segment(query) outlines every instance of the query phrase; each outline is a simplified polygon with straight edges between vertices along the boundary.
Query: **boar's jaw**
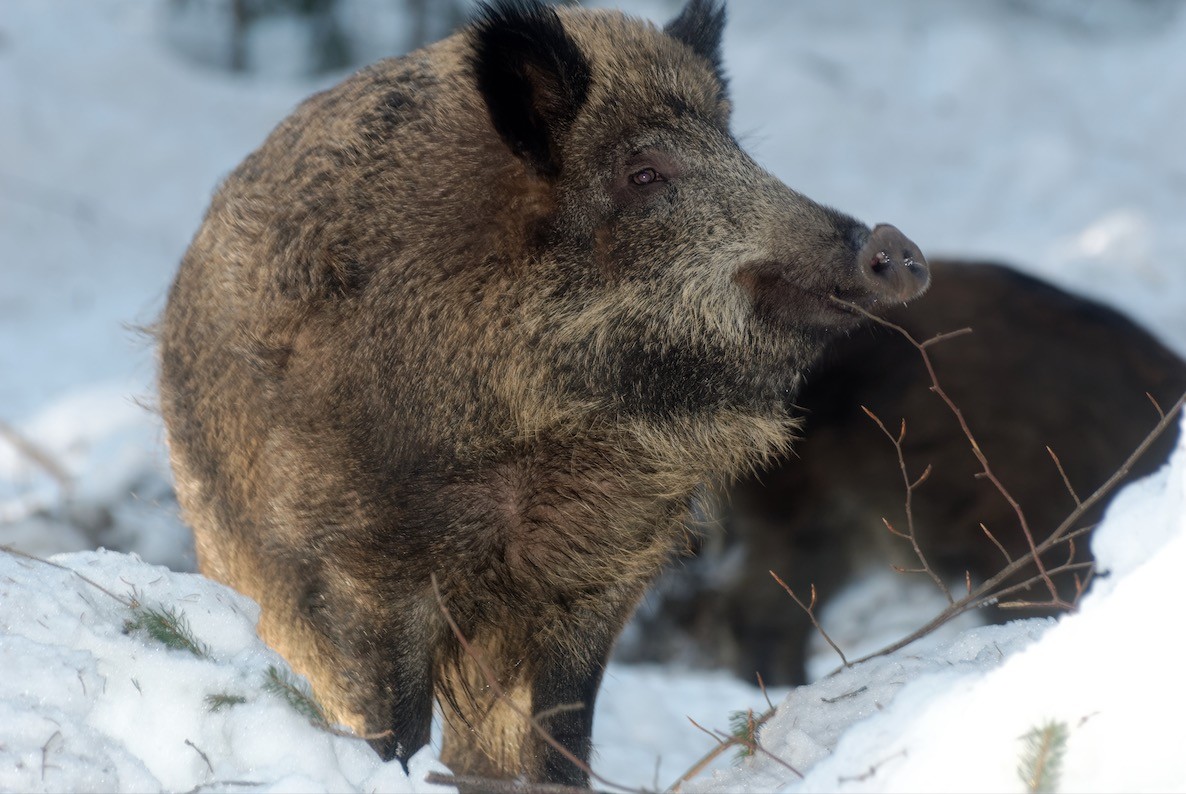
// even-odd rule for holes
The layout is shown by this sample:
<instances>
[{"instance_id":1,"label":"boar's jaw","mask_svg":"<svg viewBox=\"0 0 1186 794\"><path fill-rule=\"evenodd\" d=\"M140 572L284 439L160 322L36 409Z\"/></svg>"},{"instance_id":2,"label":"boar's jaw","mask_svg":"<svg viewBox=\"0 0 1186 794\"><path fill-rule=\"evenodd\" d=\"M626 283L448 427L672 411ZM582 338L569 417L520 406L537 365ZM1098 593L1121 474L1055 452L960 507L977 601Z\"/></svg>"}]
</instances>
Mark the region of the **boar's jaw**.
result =
<instances>
[{"instance_id":1,"label":"boar's jaw","mask_svg":"<svg viewBox=\"0 0 1186 794\"><path fill-rule=\"evenodd\" d=\"M860 321L861 315L843 304L853 304L867 310L905 303L923 294L929 285L929 269L920 249L895 227L882 223L870 231L862 229L854 241L856 251L846 251L839 265L828 262L807 266L779 261L759 261L745 264L734 274L734 280L748 295L759 319L779 327L794 328L846 328Z\"/></svg>"}]
</instances>

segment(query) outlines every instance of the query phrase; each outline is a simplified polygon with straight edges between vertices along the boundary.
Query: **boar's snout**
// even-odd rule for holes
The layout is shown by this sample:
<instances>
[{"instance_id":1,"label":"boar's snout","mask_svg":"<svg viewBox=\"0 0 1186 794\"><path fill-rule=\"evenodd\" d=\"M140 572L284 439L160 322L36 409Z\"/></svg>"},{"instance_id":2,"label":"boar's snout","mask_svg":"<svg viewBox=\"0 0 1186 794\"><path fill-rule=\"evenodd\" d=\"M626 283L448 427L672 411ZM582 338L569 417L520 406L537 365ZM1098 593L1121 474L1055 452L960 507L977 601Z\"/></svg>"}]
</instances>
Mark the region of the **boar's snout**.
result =
<instances>
[{"instance_id":1,"label":"boar's snout","mask_svg":"<svg viewBox=\"0 0 1186 794\"><path fill-rule=\"evenodd\" d=\"M859 275L863 281L863 285L875 298L888 301L904 302L923 294L929 283L929 269L919 247L894 226L887 224L878 224L872 231L861 247L858 256Z\"/></svg>"},{"instance_id":2,"label":"boar's snout","mask_svg":"<svg viewBox=\"0 0 1186 794\"><path fill-rule=\"evenodd\" d=\"M750 295L757 316L782 328L843 327L859 320L859 314L843 304L851 304L869 311L879 306L904 303L922 294L929 284L929 269L920 249L894 226L882 223L871 230L853 219L842 217L830 220L842 243L830 249L818 249L817 255L809 246L807 255L796 264L794 256L749 263L740 267L733 279Z\"/></svg>"}]
</instances>

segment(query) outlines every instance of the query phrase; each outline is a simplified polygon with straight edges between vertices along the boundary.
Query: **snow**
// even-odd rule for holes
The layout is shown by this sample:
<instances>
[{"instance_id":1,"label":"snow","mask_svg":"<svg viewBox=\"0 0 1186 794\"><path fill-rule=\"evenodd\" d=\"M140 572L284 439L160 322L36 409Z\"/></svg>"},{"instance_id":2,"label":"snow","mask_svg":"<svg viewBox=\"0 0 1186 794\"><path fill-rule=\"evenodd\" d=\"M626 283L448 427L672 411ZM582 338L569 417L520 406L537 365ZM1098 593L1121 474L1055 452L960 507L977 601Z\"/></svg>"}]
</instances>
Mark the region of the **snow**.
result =
<instances>
[{"instance_id":1,"label":"snow","mask_svg":"<svg viewBox=\"0 0 1186 794\"><path fill-rule=\"evenodd\" d=\"M447 772L427 749L412 759L409 778L398 763L382 763L365 742L321 731L265 686L269 667L283 667L283 660L261 642L254 631L259 609L253 602L204 578L145 564L133 555L98 551L56 555L52 565L0 553L0 659L6 674L0 681L0 789L7 791L188 791L197 787L265 791L382 791L405 792L443 790L422 782L428 771ZM210 651L205 659L183 649L170 649L126 625L135 618L132 602L145 607L174 608L183 614L194 636ZM206 699L214 694L241 698L244 702L215 709Z\"/></svg>"},{"instance_id":2,"label":"snow","mask_svg":"<svg viewBox=\"0 0 1186 794\"><path fill-rule=\"evenodd\" d=\"M302 98L328 82L228 77L170 53L161 2L5 0L0 27L0 419L67 473L53 474L0 435L0 542L51 562L0 554L0 791L70 790L427 791L424 775L440 768L432 745L414 759L410 774L377 760L363 742L319 729L262 686L269 665L283 665L254 635L254 605L195 574L189 534L177 517L153 399L151 342L134 329L154 321L175 268L217 182ZM801 192L872 222L893 221L932 254L998 258L1126 311L1179 352L1186 355L1186 224L1186 151L1181 147L1182 108L1186 107L1186 10L1173 3L1050 0L976 4L744 1L732 3L725 45L740 138L760 162ZM1186 453L1179 447L1172 466L1120 493L1092 542L1108 577L1097 579L1078 613L1059 620L963 628L797 689L769 693L781 709L760 733L763 748L807 775L801 780L764 753L733 766L726 757L683 790L1025 790L1017 771L1025 733L1054 719L1067 725L1063 790L1186 790L1186 763L1175 727L1185 711L1178 575L1186 565ZM612 664L599 699L595 769L614 782L652 788L668 786L715 744L687 720L726 731L732 711L766 709L763 693L726 675ZM859 641L882 645L939 610L941 598L882 572L833 602L824 618L851 657ZM133 601L181 611L211 655L202 659L125 628ZM627 6L655 20L671 17L671 5L655 0ZM246 701L212 713L204 699L223 691ZM837 660L823 646L811 665L821 677Z\"/></svg>"}]
</instances>

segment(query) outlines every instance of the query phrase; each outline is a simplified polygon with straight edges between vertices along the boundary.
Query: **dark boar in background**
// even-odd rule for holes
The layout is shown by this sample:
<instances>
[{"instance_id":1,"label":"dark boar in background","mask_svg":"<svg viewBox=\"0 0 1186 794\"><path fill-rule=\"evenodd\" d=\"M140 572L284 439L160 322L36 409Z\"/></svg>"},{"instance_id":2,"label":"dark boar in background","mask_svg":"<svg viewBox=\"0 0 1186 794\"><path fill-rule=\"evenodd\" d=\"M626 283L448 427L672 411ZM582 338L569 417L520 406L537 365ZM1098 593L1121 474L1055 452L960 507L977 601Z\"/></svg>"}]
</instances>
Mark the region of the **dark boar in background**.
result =
<instances>
[{"instance_id":1,"label":"dark boar in background","mask_svg":"<svg viewBox=\"0 0 1186 794\"><path fill-rule=\"evenodd\" d=\"M1029 551L1014 511L989 481L975 477L980 468L955 418L933 392L919 352L895 331L870 324L831 345L794 401L804 415L803 439L795 443L793 455L780 457L739 482L719 503L721 528L704 537L699 557L665 576L620 649L624 660L684 660L698 665L731 668L742 679L780 685L804 683L809 618L768 574L772 569L805 599L813 582L822 604L864 563L919 567L908 542L890 535L881 518L905 531L904 486L893 444L860 408L866 405L896 434L905 418L904 457L913 480L930 464L933 471L912 498L916 534L930 563L961 590L966 570L979 582L1004 568L1005 559L978 526L983 522L1015 559ZM1000 265L933 262L934 285L918 303L882 314L920 341L969 326L973 333L943 341L928 349L944 389L959 407L997 475L1020 504L1038 540L1053 531L1076 506L1046 448L1056 452L1075 491L1084 499L1116 471L1160 418L1145 393L1167 408L1186 390L1186 363L1120 313ZM1177 435L1169 431L1140 459L1129 479L1149 474L1165 461ZM988 619L995 621L1035 615L1036 611L991 609ZM1049 600L1049 592L1041 585L1010 598ZM1074 596L1074 579L1068 574L1056 579L1066 600ZM1043 558L1049 567L1068 560L1064 545ZM1075 545L1078 560L1090 560L1089 536ZM1099 521L1103 507L1085 515L1083 526Z\"/></svg>"},{"instance_id":2,"label":"dark boar in background","mask_svg":"<svg viewBox=\"0 0 1186 794\"><path fill-rule=\"evenodd\" d=\"M220 187L172 285L160 333L161 398L183 512L195 530L201 570L259 601L261 634L310 680L332 717L370 735L383 757L405 760L428 741L434 693L446 713L444 759L456 772L583 784L586 774L538 736L519 713L532 713L576 758L588 759L594 700L612 643L663 562L685 543L684 519L695 490L727 479L788 448L795 424L785 405L826 338L856 322L831 296L868 306L909 300L927 286L927 270L919 251L893 226L869 227L799 195L759 168L739 147L729 129L730 105L720 66L721 7L694 0L664 29L614 13L504 1L484 8L469 29L404 58L382 61L303 103ZM435 578L450 614L508 696L500 698L446 623L432 583Z\"/></svg>"}]
</instances>

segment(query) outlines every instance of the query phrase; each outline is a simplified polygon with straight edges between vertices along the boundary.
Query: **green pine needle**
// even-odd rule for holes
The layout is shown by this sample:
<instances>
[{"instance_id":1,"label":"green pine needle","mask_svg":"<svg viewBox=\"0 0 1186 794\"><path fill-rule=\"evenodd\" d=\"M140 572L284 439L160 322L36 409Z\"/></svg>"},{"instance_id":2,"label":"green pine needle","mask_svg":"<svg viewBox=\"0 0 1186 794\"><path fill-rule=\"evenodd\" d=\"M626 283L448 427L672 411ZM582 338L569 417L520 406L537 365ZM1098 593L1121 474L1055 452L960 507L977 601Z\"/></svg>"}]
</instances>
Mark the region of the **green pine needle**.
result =
<instances>
[{"instance_id":1,"label":"green pine needle","mask_svg":"<svg viewBox=\"0 0 1186 794\"><path fill-rule=\"evenodd\" d=\"M171 607L146 607L136 604L133 608L133 619L126 622L124 627L125 632L142 631L152 638L169 648L188 651L199 658L208 658L210 654L209 648L194 635L183 613Z\"/></svg>"},{"instance_id":2,"label":"green pine needle","mask_svg":"<svg viewBox=\"0 0 1186 794\"><path fill-rule=\"evenodd\" d=\"M267 679L264 685L266 690L283 698L290 706L320 727L328 727L329 723L322 708L309 691L290 673L275 666L269 666L267 674Z\"/></svg>"},{"instance_id":3,"label":"green pine needle","mask_svg":"<svg viewBox=\"0 0 1186 794\"><path fill-rule=\"evenodd\" d=\"M1058 788L1062 762L1069 733L1066 723L1052 720L1039 727L1035 727L1022 737L1026 744L1018 768L1018 774L1030 793L1055 792Z\"/></svg>"},{"instance_id":4,"label":"green pine needle","mask_svg":"<svg viewBox=\"0 0 1186 794\"><path fill-rule=\"evenodd\" d=\"M737 739L739 743L738 759L744 758L753 754L753 748L756 744L757 739L756 735L758 723L752 710L732 711L729 717L731 735Z\"/></svg>"},{"instance_id":5,"label":"green pine needle","mask_svg":"<svg viewBox=\"0 0 1186 794\"><path fill-rule=\"evenodd\" d=\"M234 695L227 693L217 693L208 695L205 699L208 711L214 713L229 707L246 703L247 701L245 697Z\"/></svg>"}]
</instances>

